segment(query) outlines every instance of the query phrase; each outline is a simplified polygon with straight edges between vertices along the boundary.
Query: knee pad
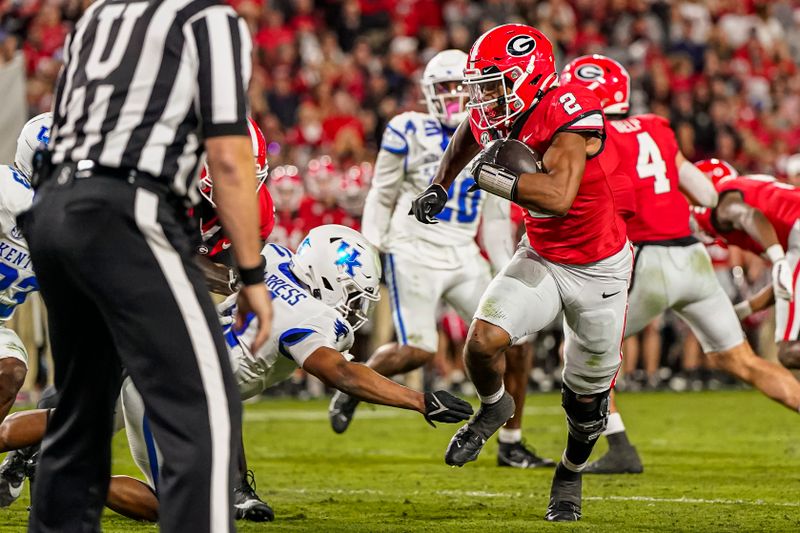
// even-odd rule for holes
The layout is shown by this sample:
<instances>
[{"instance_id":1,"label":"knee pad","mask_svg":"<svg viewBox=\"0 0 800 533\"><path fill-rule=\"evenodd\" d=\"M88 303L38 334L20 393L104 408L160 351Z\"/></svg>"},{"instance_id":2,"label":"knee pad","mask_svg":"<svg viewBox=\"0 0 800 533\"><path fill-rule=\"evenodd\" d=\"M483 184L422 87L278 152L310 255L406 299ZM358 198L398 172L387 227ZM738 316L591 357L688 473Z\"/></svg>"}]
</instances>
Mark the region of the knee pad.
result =
<instances>
[{"instance_id":1,"label":"knee pad","mask_svg":"<svg viewBox=\"0 0 800 533\"><path fill-rule=\"evenodd\" d=\"M583 347L589 354L604 354L608 352L619 342L616 333L618 326L617 314L611 309L597 309L583 312L579 318L575 329L574 329L576 337L580 340Z\"/></svg>"},{"instance_id":2,"label":"knee pad","mask_svg":"<svg viewBox=\"0 0 800 533\"><path fill-rule=\"evenodd\" d=\"M562 389L562 406L565 410L570 434L576 439L582 442L588 443L597 439L606 428L609 415L609 403L610 389L591 396L591 402L579 401L579 397L585 398L590 396L579 395L563 384Z\"/></svg>"}]
</instances>

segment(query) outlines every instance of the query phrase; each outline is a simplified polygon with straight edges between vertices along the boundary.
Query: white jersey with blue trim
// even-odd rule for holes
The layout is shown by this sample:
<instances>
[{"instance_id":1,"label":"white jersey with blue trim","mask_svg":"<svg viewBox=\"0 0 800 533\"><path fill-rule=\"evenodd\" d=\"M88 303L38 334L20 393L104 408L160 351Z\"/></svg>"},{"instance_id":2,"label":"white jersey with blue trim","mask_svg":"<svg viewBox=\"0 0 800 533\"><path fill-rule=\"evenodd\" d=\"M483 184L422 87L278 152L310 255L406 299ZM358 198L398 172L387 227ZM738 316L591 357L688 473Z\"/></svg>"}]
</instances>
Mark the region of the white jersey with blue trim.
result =
<instances>
[{"instance_id":1,"label":"white jersey with blue trim","mask_svg":"<svg viewBox=\"0 0 800 533\"><path fill-rule=\"evenodd\" d=\"M448 192L449 199L443 211L436 216L439 223L431 225L418 223L408 212L415 197L429 186L436 173L452 133L431 115L417 112L405 112L393 118L387 126L382 139L381 149L376 162L374 176L364 211L363 234L383 251L392 253L413 252L420 239L441 246L459 247L474 243L486 194L479 189L469 191L475 180L468 173L469 166L458 175Z\"/></svg>"},{"instance_id":2,"label":"white jersey with blue trim","mask_svg":"<svg viewBox=\"0 0 800 533\"><path fill-rule=\"evenodd\" d=\"M254 354L249 348L257 332L257 319L247 322L242 332L235 332L230 319L235 313L236 296L232 295L219 307L227 343L242 399L253 397L269 387L289 377L318 348L327 347L342 353L347 352L352 346L354 339L352 328L338 312L312 296L290 270L291 250L269 242L261 252L266 259L265 282L273 300L273 322L269 340Z\"/></svg>"},{"instance_id":3,"label":"white jersey with blue trim","mask_svg":"<svg viewBox=\"0 0 800 533\"><path fill-rule=\"evenodd\" d=\"M39 289L32 266L27 244L16 222L16 215L29 209L33 200L33 191L29 182L23 174L12 166L0 165L0 324L11 318L17 305L22 304L30 293Z\"/></svg>"}]
</instances>

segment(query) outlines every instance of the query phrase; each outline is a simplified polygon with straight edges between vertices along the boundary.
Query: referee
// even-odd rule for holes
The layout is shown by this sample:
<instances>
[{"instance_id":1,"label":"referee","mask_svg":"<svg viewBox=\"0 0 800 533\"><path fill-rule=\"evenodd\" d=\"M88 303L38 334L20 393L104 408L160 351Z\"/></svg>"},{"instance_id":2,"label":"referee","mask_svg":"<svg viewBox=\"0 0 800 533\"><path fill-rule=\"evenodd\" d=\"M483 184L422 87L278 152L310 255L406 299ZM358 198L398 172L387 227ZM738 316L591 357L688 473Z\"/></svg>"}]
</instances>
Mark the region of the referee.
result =
<instances>
[{"instance_id":1,"label":"referee","mask_svg":"<svg viewBox=\"0 0 800 533\"><path fill-rule=\"evenodd\" d=\"M192 233L185 213L198 198L194 177L204 148L214 181L217 210L235 251L243 287L238 298L241 315L253 313L261 322L256 347L267 339L272 311L263 278L253 157L246 118L246 91L251 71L251 39L246 26L230 7L217 0L98 0L89 7L64 45L64 65L57 86L49 152L39 152L35 204L20 219L49 314L56 387L62 396L48 426L32 496L30 532L97 532L109 482L114 408L124 366L144 400L150 427L164 457L164 469L158 474L162 532L234 532L231 500L242 409L219 324L201 272L193 261Z\"/></svg>"}]
</instances>

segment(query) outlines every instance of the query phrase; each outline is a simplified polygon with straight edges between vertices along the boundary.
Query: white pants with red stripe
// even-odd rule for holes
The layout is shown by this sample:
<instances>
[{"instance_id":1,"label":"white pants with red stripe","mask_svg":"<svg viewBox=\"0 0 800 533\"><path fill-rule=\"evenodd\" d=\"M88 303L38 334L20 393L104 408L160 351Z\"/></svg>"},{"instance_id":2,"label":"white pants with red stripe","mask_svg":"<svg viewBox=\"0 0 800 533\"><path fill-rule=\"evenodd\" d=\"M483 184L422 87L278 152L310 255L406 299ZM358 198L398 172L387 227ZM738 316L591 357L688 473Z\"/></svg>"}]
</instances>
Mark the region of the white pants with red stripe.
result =
<instances>
[{"instance_id":1,"label":"white pants with red stripe","mask_svg":"<svg viewBox=\"0 0 800 533\"><path fill-rule=\"evenodd\" d=\"M800 219L794 225L789 235L786 256L793 274L794 296L792 300L776 299L776 329L775 338L776 342L796 341L800 340L800 228Z\"/></svg>"},{"instance_id":2,"label":"white pants with red stripe","mask_svg":"<svg viewBox=\"0 0 800 533\"><path fill-rule=\"evenodd\" d=\"M563 326L565 335L563 381L574 392L580 394L596 394L607 390L611 387L621 362L621 345L628 303L628 289L633 259L632 248L628 243L617 253L600 261L584 265L569 265L551 262L543 258L523 239L510 263L495 277L482 297L475 318L500 327L510 335L512 343L525 336L537 333L553 321L559 312L563 310Z\"/></svg>"}]
</instances>

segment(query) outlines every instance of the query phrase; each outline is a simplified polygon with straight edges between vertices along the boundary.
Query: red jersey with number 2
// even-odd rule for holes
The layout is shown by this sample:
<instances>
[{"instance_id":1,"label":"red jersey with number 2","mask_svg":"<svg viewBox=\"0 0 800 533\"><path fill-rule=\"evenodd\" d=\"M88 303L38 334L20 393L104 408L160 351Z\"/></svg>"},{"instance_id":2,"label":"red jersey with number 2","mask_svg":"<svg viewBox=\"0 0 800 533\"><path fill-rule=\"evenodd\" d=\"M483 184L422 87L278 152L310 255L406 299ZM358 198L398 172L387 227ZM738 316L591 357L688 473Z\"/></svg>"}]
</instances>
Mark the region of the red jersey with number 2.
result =
<instances>
[{"instance_id":1,"label":"red jersey with number 2","mask_svg":"<svg viewBox=\"0 0 800 533\"><path fill-rule=\"evenodd\" d=\"M608 136L617 142L624 171L632 180L635 193L637 209L635 215L627 221L628 236L633 243L683 238L692 234L689 225L689 205L679 188L679 176L675 161L679 150L675 136L666 119L652 114L644 114L620 120L609 121Z\"/></svg>"},{"instance_id":2,"label":"red jersey with number 2","mask_svg":"<svg viewBox=\"0 0 800 533\"><path fill-rule=\"evenodd\" d=\"M604 259L620 251L626 242L626 226L616 196L619 157L614 143L605 142L599 154L587 159L585 169L577 195L567 214L561 218L527 211L525 215L526 230L531 245L541 256L549 261L566 264L586 264ZM544 154L550 146L555 135L562 132L586 133L593 134L605 141L605 120L599 99L588 89L578 86L567 85L554 88L547 92L533 109L517 119L524 121L521 128L515 124L516 138L530 146L540 154ZM482 146L487 144L492 136L478 129L471 120L474 136Z\"/></svg>"}]
</instances>

